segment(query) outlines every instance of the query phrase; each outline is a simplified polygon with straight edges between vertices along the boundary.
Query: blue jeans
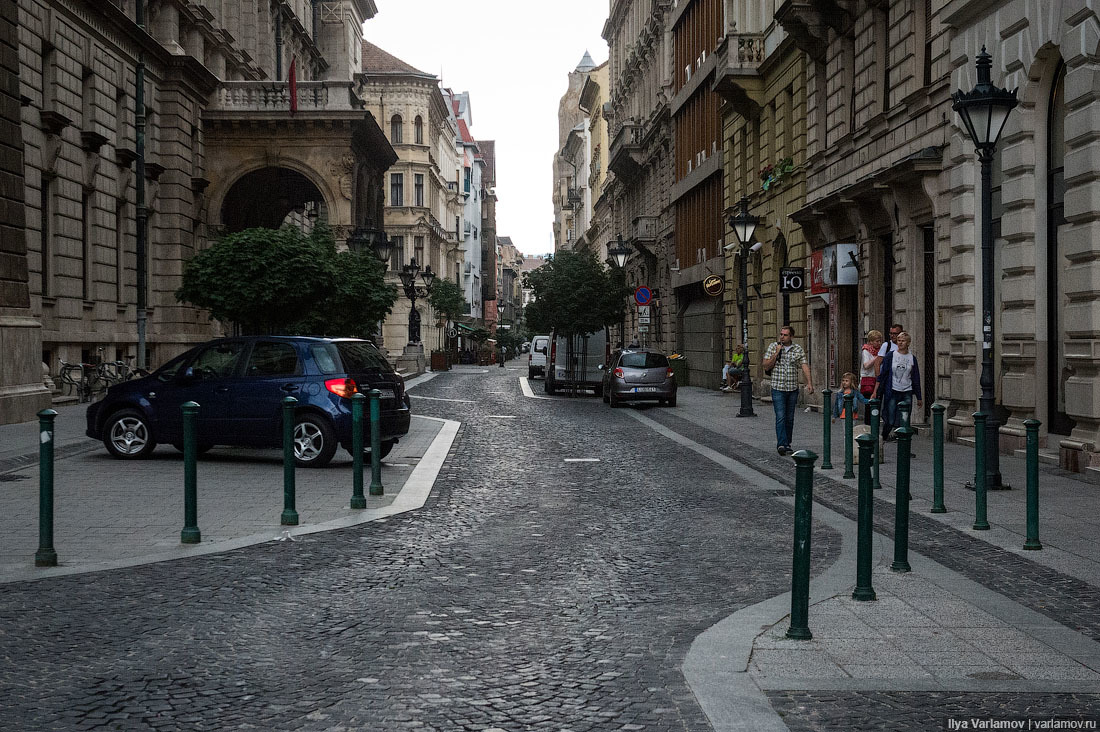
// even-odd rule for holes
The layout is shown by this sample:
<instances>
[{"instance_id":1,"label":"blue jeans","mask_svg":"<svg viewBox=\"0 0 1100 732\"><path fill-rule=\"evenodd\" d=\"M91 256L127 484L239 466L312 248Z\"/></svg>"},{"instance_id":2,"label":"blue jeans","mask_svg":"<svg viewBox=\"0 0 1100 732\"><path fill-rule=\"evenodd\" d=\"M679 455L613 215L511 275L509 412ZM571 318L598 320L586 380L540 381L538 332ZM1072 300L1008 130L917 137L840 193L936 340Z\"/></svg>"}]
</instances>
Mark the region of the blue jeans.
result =
<instances>
[{"instance_id":1,"label":"blue jeans","mask_svg":"<svg viewBox=\"0 0 1100 732\"><path fill-rule=\"evenodd\" d=\"M795 411L797 406L798 390L788 391L780 391L772 389L773 406L775 414L775 425L777 441L777 447L791 447Z\"/></svg>"},{"instance_id":2,"label":"blue jeans","mask_svg":"<svg viewBox=\"0 0 1100 732\"><path fill-rule=\"evenodd\" d=\"M892 391L883 408L883 421L887 429L898 429L901 425L901 412L898 406L904 402L909 403L911 408L913 393L910 389L909 391ZM912 418L912 412L910 412L910 418Z\"/></svg>"}]
</instances>

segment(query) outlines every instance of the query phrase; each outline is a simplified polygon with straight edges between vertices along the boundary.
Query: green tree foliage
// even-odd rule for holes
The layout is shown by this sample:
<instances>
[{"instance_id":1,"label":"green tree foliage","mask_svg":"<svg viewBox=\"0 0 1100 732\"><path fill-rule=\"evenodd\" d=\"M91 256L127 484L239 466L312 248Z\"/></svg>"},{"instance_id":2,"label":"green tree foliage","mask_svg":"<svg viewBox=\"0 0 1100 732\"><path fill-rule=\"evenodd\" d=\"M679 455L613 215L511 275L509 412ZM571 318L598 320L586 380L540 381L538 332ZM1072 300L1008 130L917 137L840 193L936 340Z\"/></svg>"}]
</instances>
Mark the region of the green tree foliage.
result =
<instances>
[{"instance_id":1,"label":"green tree foliage","mask_svg":"<svg viewBox=\"0 0 1100 732\"><path fill-rule=\"evenodd\" d=\"M592 253L566 250L548 257L545 264L527 274L528 282L534 293L535 300L526 307L525 314L531 329L547 334L552 329L561 335L575 336L594 332L623 318L627 291L619 276L605 268Z\"/></svg>"},{"instance_id":2,"label":"green tree foliage","mask_svg":"<svg viewBox=\"0 0 1100 732\"><path fill-rule=\"evenodd\" d=\"M258 228L231 234L209 248L195 255L185 266L182 285L176 293L176 299L209 310L213 318L238 324L245 333L308 333L347 336L368 334L390 311L397 296L396 287L385 284L383 267L366 253L337 252L330 230L320 226L308 236L296 228L286 227L278 230Z\"/></svg>"},{"instance_id":3,"label":"green tree foliage","mask_svg":"<svg viewBox=\"0 0 1100 732\"><path fill-rule=\"evenodd\" d=\"M428 301L434 311L438 314L442 314L447 320L454 321L464 312L465 302L464 293L461 287L454 282L438 277L434 282Z\"/></svg>"}]
</instances>

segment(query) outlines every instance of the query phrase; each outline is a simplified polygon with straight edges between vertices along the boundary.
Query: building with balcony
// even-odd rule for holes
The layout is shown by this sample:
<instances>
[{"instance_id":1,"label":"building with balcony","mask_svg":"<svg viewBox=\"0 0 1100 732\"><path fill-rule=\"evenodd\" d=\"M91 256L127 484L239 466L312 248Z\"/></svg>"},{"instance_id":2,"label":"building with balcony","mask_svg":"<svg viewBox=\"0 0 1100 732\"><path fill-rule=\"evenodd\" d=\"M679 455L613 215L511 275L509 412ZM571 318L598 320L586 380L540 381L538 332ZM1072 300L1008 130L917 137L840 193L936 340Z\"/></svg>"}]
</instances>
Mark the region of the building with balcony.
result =
<instances>
[{"instance_id":1,"label":"building with balcony","mask_svg":"<svg viewBox=\"0 0 1100 732\"><path fill-rule=\"evenodd\" d=\"M588 222L582 238L601 262L607 260L608 244L614 237L611 231L610 211L608 207L598 205L609 179L608 160L609 141L607 120L604 114L604 106L609 84L609 64L605 62L591 70L587 75L581 90L578 106L586 117L588 130L587 138L588 150L587 192Z\"/></svg>"},{"instance_id":2,"label":"building with balcony","mask_svg":"<svg viewBox=\"0 0 1100 732\"><path fill-rule=\"evenodd\" d=\"M585 233L592 213L592 201L588 183L590 160L590 134L587 115L580 107L581 92L589 76L597 67L587 50L576 68L568 74L567 89L559 101L558 118L559 135L558 150L554 156L552 167L553 204L554 210L554 251L575 248Z\"/></svg>"},{"instance_id":3,"label":"building with balcony","mask_svg":"<svg viewBox=\"0 0 1100 732\"><path fill-rule=\"evenodd\" d=\"M480 192L481 250L481 298L483 305L483 317L487 324L492 326L499 322L498 303L498 279L499 275L496 208L498 199L495 192L496 180L496 150L495 141L489 140L477 141L478 151L477 161L482 165L482 188Z\"/></svg>"},{"instance_id":4,"label":"building with balcony","mask_svg":"<svg viewBox=\"0 0 1100 732\"><path fill-rule=\"evenodd\" d=\"M481 233L483 200L485 194L484 177L485 162L477 142L471 134L470 128L473 124L470 96L468 92L457 94L448 89L444 93L450 102L458 123L459 133L456 143L461 155L461 174L457 189L463 198L462 237L464 256L462 277L464 290L469 309L468 314L472 320L484 322L485 316L482 264L482 237Z\"/></svg>"}]
</instances>

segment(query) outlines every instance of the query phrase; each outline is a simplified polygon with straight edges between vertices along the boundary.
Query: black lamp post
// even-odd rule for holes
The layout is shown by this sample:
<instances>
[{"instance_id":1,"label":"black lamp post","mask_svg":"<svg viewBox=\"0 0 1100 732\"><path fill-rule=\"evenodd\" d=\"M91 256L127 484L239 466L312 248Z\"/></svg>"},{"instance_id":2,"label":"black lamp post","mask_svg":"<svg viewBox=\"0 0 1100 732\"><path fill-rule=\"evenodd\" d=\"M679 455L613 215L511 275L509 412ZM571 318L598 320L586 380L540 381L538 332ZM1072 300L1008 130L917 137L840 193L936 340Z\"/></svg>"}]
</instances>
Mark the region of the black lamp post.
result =
<instances>
[{"instance_id":1,"label":"black lamp post","mask_svg":"<svg viewBox=\"0 0 1100 732\"><path fill-rule=\"evenodd\" d=\"M738 253L741 260L739 279L739 295L742 326L742 344L743 348L742 375L740 383L741 401L738 417L747 417L756 416L752 406L752 386L749 365L747 273L748 255L752 247L752 238L759 219L749 213L749 201L747 197L742 197L739 204L740 208L739 212L729 218L729 225L733 230L740 246Z\"/></svg>"},{"instance_id":2,"label":"black lamp post","mask_svg":"<svg viewBox=\"0 0 1100 732\"><path fill-rule=\"evenodd\" d=\"M971 92L957 92L952 95L954 110L958 113L975 146L981 166L981 194L982 352L980 411L986 415L986 487L992 490L1004 488L999 467L999 424L994 414L993 339L994 335L993 308L992 163L997 143L1010 112L1018 103L1016 90L1010 91L994 86L991 81L991 57L983 47L976 60L977 84Z\"/></svg>"},{"instance_id":3,"label":"black lamp post","mask_svg":"<svg viewBox=\"0 0 1100 732\"><path fill-rule=\"evenodd\" d=\"M630 250L625 244L620 233L616 239L616 246L612 247L608 246L608 256L621 275L622 274L626 263L630 255ZM625 345L625 322L620 322L620 342Z\"/></svg>"},{"instance_id":4,"label":"black lamp post","mask_svg":"<svg viewBox=\"0 0 1100 732\"><path fill-rule=\"evenodd\" d=\"M399 274L405 295L410 301L408 332L409 345L421 345L420 326L421 318L416 306L416 300L428 297L435 279L435 275L432 271L430 265L426 266L422 272L415 259L410 259L409 263L404 266ZM419 273L423 283L423 287L417 287L416 278Z\"/></svg>"},{"instance_id":5,"label":"black lamp post","mask_svg":"<svg viewBox=\"0 0 1100 732\"><path fill-rule=\"evenodd\" d=\"M499 301L497 306L498 314L497 328L498 334L498 341L500 338L500 334L503 314L505 307L503 301ZM505 348L503 344L500 344L500 351L499 366L503 369L505 366L504 362L505 358Z\"/></svg>"}]
</instances>

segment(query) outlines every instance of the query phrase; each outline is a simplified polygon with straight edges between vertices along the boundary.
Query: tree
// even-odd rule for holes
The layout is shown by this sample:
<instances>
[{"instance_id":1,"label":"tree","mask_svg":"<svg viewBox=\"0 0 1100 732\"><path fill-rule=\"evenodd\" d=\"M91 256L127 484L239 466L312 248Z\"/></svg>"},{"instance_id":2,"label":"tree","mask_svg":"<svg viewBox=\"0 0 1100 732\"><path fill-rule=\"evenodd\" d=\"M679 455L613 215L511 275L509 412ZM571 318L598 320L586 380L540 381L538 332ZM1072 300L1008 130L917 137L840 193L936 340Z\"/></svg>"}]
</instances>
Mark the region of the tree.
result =
<instances>
[{"instance_id":1,"label":"tree","mask_svg":"<svg viewBox=\"0 0 1100 732\"><path fill-rule=\"evenodd\" d=\"M318 227L308 236L295 227L276 229L255 228L231 234L193 257L185 266L182 285L176 293L177 300L210 310L212 318L235 323L246 333L313 333L333 335L367 335L390 311L397 296L396 287L384 283L384 269L367 254L348 252L337 253L331 232L327 227Z\"/></svg>"},{"instance_id":2,"label":"tree","mask_svg":"<svg viewBox=\"0 0 1100 732\"><path fill-rule=\"evenodd\" d=\"M583 336L623 319L627 289L619 278L605 268L592 253L566 250L548 257L545 264L526 274L529 286L533 289L535 300L527 306L525 313L530 327L539 332L553 331L566 336Z\"/></svg>"},{"instance_id":3,"label":"tree","mask_svg":"<svg viewBox=\"0 0 1100 732\"><path fill-rule=\"evenodd\" d=\"M465 304L464 292L460 286L452 281L437 277L427 300L435 312L444 316L447 320L454 321L464 312Z\"/></svg>"}]
</instances>

